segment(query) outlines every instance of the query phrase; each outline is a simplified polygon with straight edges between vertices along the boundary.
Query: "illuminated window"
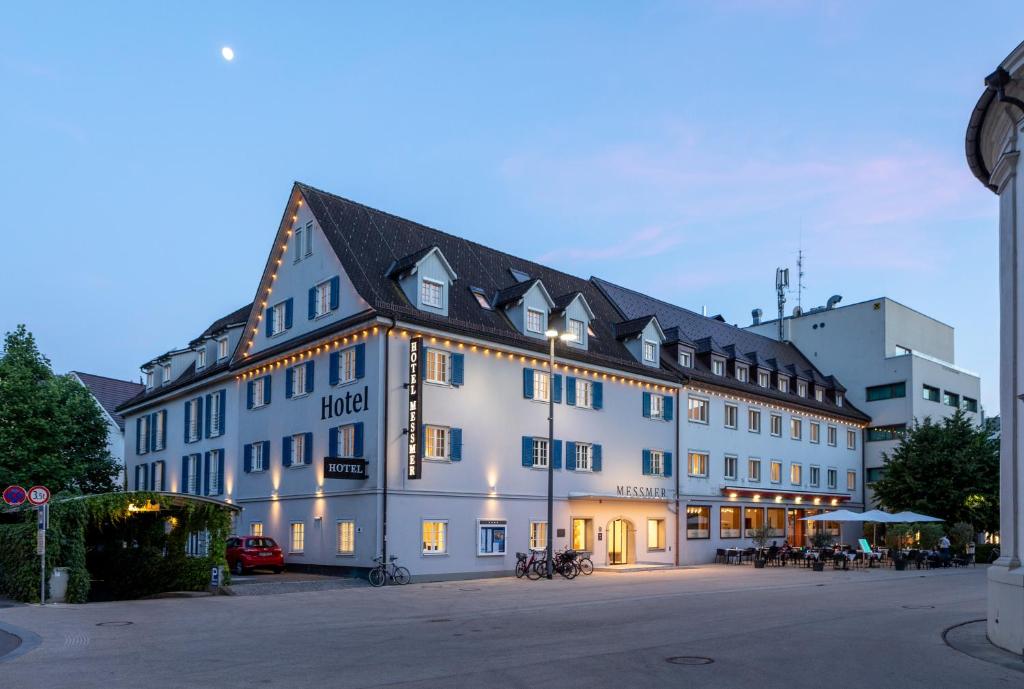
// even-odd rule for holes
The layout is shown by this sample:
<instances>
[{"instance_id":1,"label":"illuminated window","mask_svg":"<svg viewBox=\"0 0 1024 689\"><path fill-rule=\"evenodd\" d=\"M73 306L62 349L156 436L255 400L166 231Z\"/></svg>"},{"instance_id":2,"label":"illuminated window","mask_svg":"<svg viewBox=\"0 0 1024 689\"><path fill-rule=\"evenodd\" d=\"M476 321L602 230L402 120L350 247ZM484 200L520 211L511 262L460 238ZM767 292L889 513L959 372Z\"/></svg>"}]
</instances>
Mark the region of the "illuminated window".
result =
<instances>
[{"instance_id":1,"label":"illuminated window","mask_svg":"<svg viewBox=\"0 0 1024 689\"><path fill-rule=\"evenodd\" d=\"M710 506L691 506L687 507L686 513L687 517L687 528L686 535L688 539L710 539Z\"/></svg>"},{"instance_id":2,"label":"illuminated window","mask_svg":"<svg viewBox=\"0 0 1024 689\"><path fill-rule=\"evenodd\" d=\"M443 284L439 282L425 278L423 278L421 284L421 299L422 305L434 308L443 308Z\"/></svg>"},{"instance_id":3,"label":"illuminated window","mask_svg":"<svg viewBox=\"0 0 1024 689\"><path fill-rule=\"evenodd\" d=\"M802 465L798 463L791 463L791 484L797 486L802 485Z\"/></svg>"},{"instance_id":4,"label":"illuminated window","mask_svg":"<svg viewBox=\"0 0 1024 689\"><path fill-rule=\"evenodd\" d=\"M443 554L447 552L447 534L448 520L424 520L422 523L422 552L425 554Z\"/></svg>"},{"instance_id":5,"label":"illuminated window","mask_svg":"<svg viewBox=\"0 0 1024 689\"><path fill-rule=\"evenodd\" d=\"M815 422L809 422L809 436L810 442L816 444L820 442L820 424Z\"/></svg>"},{"instance_id":6,"label":"illuminated window","mask_svg":"<svg viewBox=\"0 0 1024 689\"><path fill-rule=\"evenodd\" d=\"M291 522L290 527L290 553L302 553L304 550L304 522Z\"/></svg>"},{"instance_id":7,"label":"illuminated window","mask_svg":"<svg viewBox=\"0 0 1024 689\"><path fill-rule=\"evenodd\" d=\"M724 506L720 508L720 537L724 539L729 538L739 538L741 533L740 524L740 507L726 507Z\"/></svg>"},{"instance_id":8,"label":"illuminated window","mask_svg":"<svg viewBox=\"0 0 1024 689\"><path fill-rule=\"evenodd\" d=\"M250 522L249 534L252 536L258 536L262 537L264 533L263 523L258 521Z\"/></svg>"},{"instance_id":9,"label":"illuminated window","mask_svg":"<svg viewBox=\"0 0 1024 689\"><path fill-rule=\"evenodd\" d=\"M545 521L530 521L530 550L541 550L546 549L547 525Z\"/></svg>"},{"instance_id":10,"label":"illuminated window","mask_svg":"<svg viewBox=\"0 0 1024 689\"><path fill-rule=\"evenodd\" d=\"M548 397L550 390L549 382L550 378L549 374L545 371L535 369L533 372L533 400L548 401Z\"/></svg>"},{"instance_id":11,"label":"illuminated window","mask_svg":"<svg viewBox=\"0 0 1024 689\"><path fill-rule=\"evenodd\" d=\"M661 551L665 549L665 520L650 518L648 522L647 546L649 551Z\"/></svg>"},{"instance_id":12,"label":"illuminated window","mask_svg":"<svg viewBox=\"0 0 1024 689\"><path fill-rule=\"evenodd\" d=\"M573 341L577 343L583 343L584 339L584 324L582 321L574 319L569 319L567 331L573 336Z\"/></svg>"},{"instance_id":13,"label":"illuminated window","mask_svg":"<svg viewBox=\"0 0 1024 689\"><path fill-rule=\"evenodd\" d=\"M773 483L781 483L782 461L771 460L770 463L770 481Z\"/></svg>"},{"instance_id":14,"label":"illuminated window","mask_svg":"<svg viewBox=\"0 0 1024 689\"><path fill-rule=\"evenodd\" d=\"M450 353L442 350L432 349L427 349L427 362L426 381L430 383L444 384L448 384L450 380Z\"/></svg>"},{"instance_id":15,"label":"illuminated window","mask_svg":"<svg viewBox=\"0 0 1024 689\"><path fill-rule=\"evenodd\" d=\"M793 417L791 420L791 438L795 440L802 440L802 420L798 418Z\"/></svg>"},{"instance_id":16,"label":"illuminated window","mask_svg":"<svg viewBox=\"0 0 1024 689\"><path fill-rule=\"evenodd\" d=\"M426 457L429 459L440 459L445 460L449 458L449 429L445 427L433 426L426 426L425 430L426 436Z\"/></svg>"},{"instance_id":17,"label":"illuminated window","mask_svg":"<svg viewBox=\"0 0 1024 689\"><path fill-rule=\"evenodd\" d=\"M688 475L698 477L706 477L708 473L708 459L709 457L707 453L691 452L688 455Z\"/></svg>"},{"instance_id":18,"label":"illuminated window","mask_svg":"<svg viewBox=\"0 0 1024 689\"><path fill-rule=\"evenodd\" d=\"M582 408L592 408L593 402L593 386L592 382L581 378L575 378L575 406Z\"/></svg>"},{"instance_id":19,"label":"illuminated window","mask_svg":"<svg viewBox=\"0 0 1024 689\"><path fill-rule=\"evenodd\" d=\"M745 507L744 512L744 532L745 537L750 538L754 536L757 530L764 526L764 518L765 520L764 508Z\"/></svg>"},{"instance_id":20,"label":"illuminated window","mask_svg":"<svg viewBox=\"0 0 1024 689\"><path fill-rule=\"evenodd\" d=\"M767 523L769 530L769 535L773 537L783 537L785 534L785 528L786 508L778 508L770 507L766 509L767 515Z\"/></svg>"},{"instance_id":21,"label":"illuminated window","mask_svg":"<svg viewBox=\"0 0 1024 689\"><path fill-rule=\"evenodd\" d=\"M526 324L526 330L535 333L544 333L544 314L542 311L534 309L527 309Z\"/></svg>"},{"instance_id":22,"label":"illuminated window","mask_svg":"<svg viewBox=\"0 0 1024 689\"><path fill-rule=\"evenodd\" d=\"M688 418L690 422L704 423L708 423L709 402L705 399L690 397L688 399Z\"/></svg>"},{"instance_id":23,"label":"illuminated window","mask_svg":"<svg viewBox=\"0 0 1024 689\"><path fill-rule=\"evenodd\" d=\"M355 522L352 520L339 520L337 523L337 554L342 555L352 555L355 551Z\"/></svg>"},{"instance_id":24,"label":"illuminated window","mask_svg":"<svg viewBox=\"0 0 1024 689\"><path fill-rule=\"evenodd\" d=\"M851 470L847 472L847 490L852 491L856 490L857 479L857 475L855 471Z\"/></svg>"},{"instance_id":25,"label":"illuminated window","mask_svg":"<svg viewBox=\"0 0 1024 689\"><path fill-rule=\"evenodd\" d=\"M738 424L738 406L727 403L724 406L724 427L732 429L736 429Z\"/></svg>"},{"instance_id":26,"label":"illuminated window","mask_svg":"<svg viewBox=\"0 0 1024 689\"><path fill-rule=\"evenodd\" d=\"M591 530L591 519L575 518L572 521L572 549L579 551L589 551L589 533Z\"/></svg>"},{"instance_id":27,"label":"illuminated window","mask_svg":"<svg viewBox=\"0 0 1024 689\"><path fill-rule=\"evenodd\" d=\"M761 411L754 409L748 409L748 432L761 433Z\"/></svg>"}]
</instances>

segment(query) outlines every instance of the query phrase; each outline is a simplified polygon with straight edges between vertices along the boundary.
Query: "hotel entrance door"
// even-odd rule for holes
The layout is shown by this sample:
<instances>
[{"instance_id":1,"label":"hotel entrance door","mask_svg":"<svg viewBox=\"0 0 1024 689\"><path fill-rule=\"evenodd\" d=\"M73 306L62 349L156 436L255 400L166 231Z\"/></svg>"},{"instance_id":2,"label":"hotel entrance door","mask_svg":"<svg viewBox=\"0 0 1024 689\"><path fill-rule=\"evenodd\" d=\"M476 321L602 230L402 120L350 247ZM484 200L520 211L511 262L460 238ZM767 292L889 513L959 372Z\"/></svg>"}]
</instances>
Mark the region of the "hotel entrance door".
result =
<instances>
[{"instance_id":1,"label":"hotel entrance door","mask_svg":"<svg viewBox=\"0 0 1024 689\"><path fill-rule=\"evenodd\" d=\"M617 519L609 523L608 532L608 565L624 564L628 563L633 544L634 532L631 522L623 519Z\"/></svg>"}]
</instances>

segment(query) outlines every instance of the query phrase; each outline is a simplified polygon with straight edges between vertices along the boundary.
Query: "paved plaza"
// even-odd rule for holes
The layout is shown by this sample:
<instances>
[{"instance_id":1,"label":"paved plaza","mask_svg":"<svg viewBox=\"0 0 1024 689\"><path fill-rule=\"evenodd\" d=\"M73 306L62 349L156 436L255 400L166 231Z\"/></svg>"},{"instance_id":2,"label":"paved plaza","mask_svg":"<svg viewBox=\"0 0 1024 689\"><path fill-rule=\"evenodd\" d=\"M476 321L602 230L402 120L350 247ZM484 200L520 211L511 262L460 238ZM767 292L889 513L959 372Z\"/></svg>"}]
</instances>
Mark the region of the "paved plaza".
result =
<instances>
[{"instance_id":1,"label":"paved plaza","mask_svg":"<svg viewBox=\"0 0 1024 689\"><path fill-rule=\"evenodd\" d=\"M496 579L419 584L375 589L359 586L323 590L314 578L303 588L301 577L266 594L0 609L0 629L28 632L29 641L0 664L5 687L166 687L527 687L549 682L561 687L871 687L1018 687L1024 685L1024 671L977 660L948 646L941 635L949 627L985 616L985 568L926 571L865 570L845 572L721 566L616 574L601 572L571 581Z\"/></svg>"}]
</instances>

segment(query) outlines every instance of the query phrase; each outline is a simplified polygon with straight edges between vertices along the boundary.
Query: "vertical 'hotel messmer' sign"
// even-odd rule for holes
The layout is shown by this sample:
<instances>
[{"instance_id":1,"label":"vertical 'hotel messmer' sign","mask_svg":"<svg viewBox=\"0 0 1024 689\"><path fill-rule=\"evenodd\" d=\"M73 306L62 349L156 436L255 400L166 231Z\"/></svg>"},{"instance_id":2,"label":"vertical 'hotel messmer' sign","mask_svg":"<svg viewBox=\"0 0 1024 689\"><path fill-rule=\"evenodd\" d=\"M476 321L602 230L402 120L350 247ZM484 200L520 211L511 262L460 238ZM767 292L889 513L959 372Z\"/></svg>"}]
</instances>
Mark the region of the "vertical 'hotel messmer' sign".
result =
<instances>
[{"instance_id":1,"label":"vertical 'hotel messmer' sign","mask_svg":"<svg viewBox=\"0 0 1024 689\"><path fill-rule=\"evenodd\" d=\"M422 471L422 457L419 433L419 419L422 414L422 385L420 371L423 341L420 336L410 340L409 351L408 405L407 432L408 443L407 450L407 479L420 479Z\"/></svg>"}]
</instances>

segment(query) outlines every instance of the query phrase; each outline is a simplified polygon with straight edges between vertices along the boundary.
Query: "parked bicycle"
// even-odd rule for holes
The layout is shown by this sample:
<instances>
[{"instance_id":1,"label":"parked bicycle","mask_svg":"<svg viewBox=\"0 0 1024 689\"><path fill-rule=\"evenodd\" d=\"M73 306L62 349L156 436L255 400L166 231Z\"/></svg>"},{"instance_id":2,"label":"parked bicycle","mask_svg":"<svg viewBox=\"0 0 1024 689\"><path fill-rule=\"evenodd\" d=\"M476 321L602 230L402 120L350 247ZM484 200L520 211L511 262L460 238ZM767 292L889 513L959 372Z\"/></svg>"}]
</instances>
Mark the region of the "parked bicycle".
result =
<instances>
[{"instance_id":1,"label":"parked bicycle","mask_svg":"<svg viewBox=\"0 0 1024 689\"><path fill-rule=\"evenodd\" d=\"M582 571L576 561L576 551L568 549L553 553L552 571L557 573L567 579L573 579ZM546 556L538 559L534 564L534 568L539 578L547 575L547 561Z\"/></svg>"},{"instance_id":2,"label":"parked bicycle","mask_svg":"<svg viewBox=\"0 0 1024 689\"><path fill-rule=\"evenodd\" d=\"M590 553L584 552L578 552L577 554L576 563L581 573L585 575L589 575L593 573L594 569L594 565L590 557Z\"/></svg>"},{"instance_id":3,"label":"parked bicycle","mask_svg":"<svg viewBox=\"0 0 1024 689\"><path fill-rule=\"evenodd\" d=\"M539 579L543 574L534 566L540 559L538 555L538 551L531 551L528 557L526 553L516 552L517 562L515 572L517 578L521 578L525 575L528 579L535 580Z\"/></svg>"},{"instance_id":4,"label":"parked bicycle","mask_svg":"<svg viewBox=\"0 0 1024 689\"><path fill-rule=\"evenodd\" d=\"M411 579L411 575L408 569L402 566L398 566L396 562L398 558L392 554L389 559L389 563L385 565L382 555L373 559L378 564L369 572L368 579L370 584L375 587L383 586L389 580L395 584L404 585L410 583Z\"/></svg>"}]
</instances>

